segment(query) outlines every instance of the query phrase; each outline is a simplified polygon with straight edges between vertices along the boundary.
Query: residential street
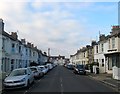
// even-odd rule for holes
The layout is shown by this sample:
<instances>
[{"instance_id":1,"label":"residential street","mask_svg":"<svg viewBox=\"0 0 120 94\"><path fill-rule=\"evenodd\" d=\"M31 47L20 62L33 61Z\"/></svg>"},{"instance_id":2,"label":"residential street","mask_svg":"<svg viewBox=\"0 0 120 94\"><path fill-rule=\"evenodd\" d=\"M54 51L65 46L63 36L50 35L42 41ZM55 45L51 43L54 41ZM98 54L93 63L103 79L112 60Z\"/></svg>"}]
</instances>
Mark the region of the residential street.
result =
<instances>
[{"instance_id":1,"label":"residential street","mask_svg":"<svg viewBox=\"0 0 120 94\"><path fill-rule=\"evenodd\" d=\"M11 94L9 93L14 94L15 92L15 94L19 92L23 94L26 94L32 92L62 92L60 93L69 92L115 92L115 91L99 82L88 77L89 76L79 75L74 75L76 74L72 73L72 71L67 69L62 66L58 66L52 70L46 75L42 78L38 80L36 80L34 84L28 89L19 89L15 90L3 91L3 94Z\"/></svg>"}]
</instances>

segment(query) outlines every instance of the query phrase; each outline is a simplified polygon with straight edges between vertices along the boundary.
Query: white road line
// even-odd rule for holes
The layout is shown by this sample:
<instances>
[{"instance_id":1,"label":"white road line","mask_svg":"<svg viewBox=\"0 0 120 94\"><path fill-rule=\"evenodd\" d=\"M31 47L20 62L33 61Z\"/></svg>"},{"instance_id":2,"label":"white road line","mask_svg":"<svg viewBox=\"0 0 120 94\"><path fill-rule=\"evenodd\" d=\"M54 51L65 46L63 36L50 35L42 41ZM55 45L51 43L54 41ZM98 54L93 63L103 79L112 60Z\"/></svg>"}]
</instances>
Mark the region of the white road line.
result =
<instances>
[{"instance_id":1,"label":"white road line","mask_svg":"<svg viewBox=\"0 0 120 94\"><path fill-rule=\"evenodd\" d=\"M63 94L63 83L62 85L63 82L61 77L60 80L61 85L60 83L61 87L61 94Z\"/></svg>"}]
</instances>

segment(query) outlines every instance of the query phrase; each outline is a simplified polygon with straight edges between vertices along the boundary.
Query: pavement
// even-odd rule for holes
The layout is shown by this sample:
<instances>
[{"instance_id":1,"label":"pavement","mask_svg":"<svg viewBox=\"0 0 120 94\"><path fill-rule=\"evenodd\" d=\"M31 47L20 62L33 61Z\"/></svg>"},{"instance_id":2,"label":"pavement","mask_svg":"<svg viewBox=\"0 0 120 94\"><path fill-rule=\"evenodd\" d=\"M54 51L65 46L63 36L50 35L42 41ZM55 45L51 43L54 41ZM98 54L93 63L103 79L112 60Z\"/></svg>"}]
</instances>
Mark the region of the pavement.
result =
<instances>
[{"instance_id":1,"label":"pavement","mask_svg":"<svg viewBox=\"0 0 120 94\"><path fill-rule=\"evenodd\" d=\"M110 86L120 92L120 80L116 80L112 78L112 74L102 73L100 74L88 73L88 76L103 83Z\"/></svg>"}]
</instances>

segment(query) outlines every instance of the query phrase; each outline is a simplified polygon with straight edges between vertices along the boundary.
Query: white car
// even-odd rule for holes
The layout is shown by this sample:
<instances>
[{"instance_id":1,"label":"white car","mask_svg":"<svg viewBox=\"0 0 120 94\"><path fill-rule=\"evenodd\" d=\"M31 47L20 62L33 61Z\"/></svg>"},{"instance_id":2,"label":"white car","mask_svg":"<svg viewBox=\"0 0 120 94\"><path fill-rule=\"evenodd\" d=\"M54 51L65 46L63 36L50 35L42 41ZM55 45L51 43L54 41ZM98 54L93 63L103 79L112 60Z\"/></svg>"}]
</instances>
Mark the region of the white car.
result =
<instances>
[{"instance_id":1,"label":"white car","mask_svg":"<svg viewBox=\"0 0 120 94\"><path fill-rule=\"evenodd\" d=\"M53 68L52 64L48 63L45 65L47 65L49 70L51 70Z\"/></svg>"},{"instance_id":2,"label":"white car","mask_svg":"<svg viewBox=\"0 0 120 94\"><path fill-rule=\"evenodd\" d=\"M17 68L19 69L15 69L8 75L10 76L7 76L4 80L3 84L5 89L12 89L25 87L29 87L32 82L34 82L34 77L33 72L29 69L31 68Z\"/></svg>"},{"instance_id":3,"label":"white car","mask_svg":"<svg viewBox=\"0 0 120 94\"><path fill-rule=\"evenodd\" d=\"M39 67L35 66L31 66L33 67L29 67L32 71L34 74L34 78L39 78L43 76L44 74Z\"/></svg>"},{"instance_id":4,"label":"white car","mask_svg":"<svg viewBox=\"0 0 120 94\"><path fill-rule=\"evenodd\" d=\"M48 73L49 69L47 65L44 65L44 66L46 69Z\"/></svg>"},{"instance_id":5,"label":"white car","mask_svg":"<svg viewBox=\"0 0 120 94\"><path fill-rule=\"evenodd\" d=\"M46 74L48 70L49 69L45 68L46 67L42 65L37 67L41 68L41 71L45 74Z\"/></svg>"}]
</instances>

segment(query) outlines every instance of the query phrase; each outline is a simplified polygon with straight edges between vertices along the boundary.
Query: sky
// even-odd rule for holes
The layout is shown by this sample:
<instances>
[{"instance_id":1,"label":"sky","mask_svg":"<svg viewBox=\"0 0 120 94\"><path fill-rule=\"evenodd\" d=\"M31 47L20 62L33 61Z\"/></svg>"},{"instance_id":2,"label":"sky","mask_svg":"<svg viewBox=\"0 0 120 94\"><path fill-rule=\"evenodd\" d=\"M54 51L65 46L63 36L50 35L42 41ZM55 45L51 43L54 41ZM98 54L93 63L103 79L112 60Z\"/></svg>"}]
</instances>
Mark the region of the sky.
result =
<instances>
[{"instance_id":1,"label":"sky","mask_svg":"<svg viewBox=\"0 0 120 94\"><path fill-rule=\"evenodd\" d=\"M42 1L36 0L27 0L25 1L21 0L17 1L1 0L0 7L0 18L2 18L5 24L5 31L9 33L12 32L17 32L19 37L19 39L21 39L25 38L27 42L31 42L41 50L44 52L45 50L47 53L47 49L50 48L50 54L53 55L62 55L68 57L73 54L75 54L78 49L91 43L92 40L98 40L99 32L102 34L108 35L110 33L112 24L113 25L118 25L118 2L114 0L111 2L108 0L101 2L89 0L84 0L78 1L80 0L74 0L74 3L72 0L64 1L57 0L57 1L53 0L49 1L50 0L40 0Z\"/></svg>"}]
</instances>

